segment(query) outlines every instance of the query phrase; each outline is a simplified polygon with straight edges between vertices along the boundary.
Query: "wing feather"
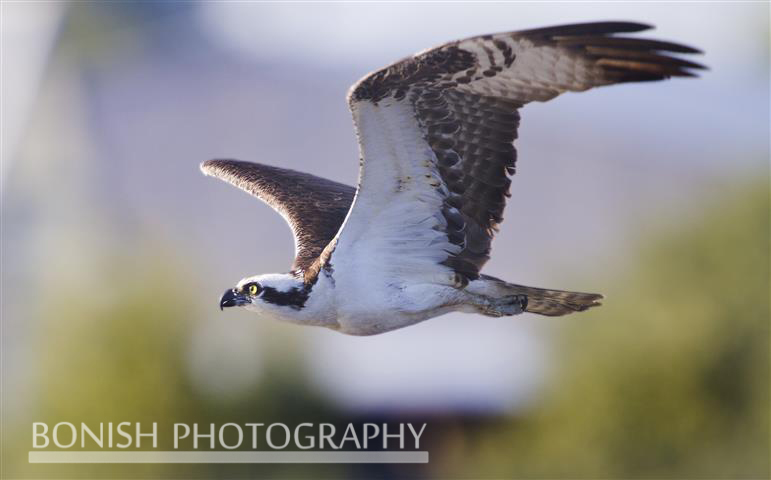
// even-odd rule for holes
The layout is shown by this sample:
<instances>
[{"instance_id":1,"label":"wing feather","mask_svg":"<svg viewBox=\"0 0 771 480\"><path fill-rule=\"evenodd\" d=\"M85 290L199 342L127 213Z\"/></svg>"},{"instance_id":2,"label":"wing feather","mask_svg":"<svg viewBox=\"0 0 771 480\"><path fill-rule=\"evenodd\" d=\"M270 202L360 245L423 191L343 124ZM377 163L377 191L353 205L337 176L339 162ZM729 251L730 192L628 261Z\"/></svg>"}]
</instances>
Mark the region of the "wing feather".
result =
<instances>
[{"instance_id":1,"label":"wing feather","mask_svg":"<svg viewBox=\"0 0 771 480\"><path fill-rule=\"evenodd\" d=\"M492 239L503 217L511 176L515 173L516 152L513 146L519 122L519 108L532 101L546 101L566 91L583 91L593 87L626 82L659 80L674 76L692 76L702 65L670 55L670 53L700 53L692 47L664 41L617 36L649 29L648 25L629 22L595 22L478 36L435 47L368 75L352 87L348 97L363 157L358 196L348 220L357 238L388 230L415 232L417 221L427 229L443 232L446 244L433 238L425 248L443 249L441 264L451 269L464 283L477 278L490 253ZM371 215L387 203L404 204L411 198L423 199L414 206L422 215L384 216ZM419 172L419 179L407 181L406 172ZM418 129L413 133L402 129Z\"/></svg>"},{"instance_id":2,"label":"wing feather","mask_svg":"<svg viewBox=\"0 0 771 480\"><path fill-rule=\"evenodd\" d=\"M280 214L290 226L295 238L295 258L292 269L304 273L307 281L312 282L318 272L317 263L325 248L333 239L343 223L352 203L355 192L353 187L312 175L287 169L255 163L235 160L209 160L201 164L201 169L204 174L221 179L247 192L263 201Z\"/></svg>"}]
</instances>

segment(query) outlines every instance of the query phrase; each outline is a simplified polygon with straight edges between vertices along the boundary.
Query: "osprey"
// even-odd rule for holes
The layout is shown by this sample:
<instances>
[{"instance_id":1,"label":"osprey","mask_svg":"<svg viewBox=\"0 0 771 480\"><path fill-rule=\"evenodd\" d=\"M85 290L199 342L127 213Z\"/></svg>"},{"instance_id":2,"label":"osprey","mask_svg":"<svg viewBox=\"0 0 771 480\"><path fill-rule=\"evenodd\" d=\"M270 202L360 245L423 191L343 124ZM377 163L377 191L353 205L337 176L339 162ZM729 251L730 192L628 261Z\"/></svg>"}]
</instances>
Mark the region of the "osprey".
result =
<instances>
[{"instance_id":1,"label":"osprey","mask_svg":"<svg viewBox=\"0 0 771 480\"><path fill-rule=\"evenodd\" d=\"M652 28L644 24L623 22L597 22L478 36L429 49L365 76L350 89L348 99L361 154L358 188L288 169L237 160L209 160L200 165L203 173L226 181L259 198L283 216L294 232L296 257L289 273L257 275L242 279L221 297L220 308L237 306L288 322L326 327L351 335L372 335L408 326L445 313L459 311L497 317L528 312L555 317L599 306L603 295L528 287L504 281L479 272L490 257L492 239L501 221L516 160L514 142L520 118L518 110L531 101L547 101L566 91L583 91L597 86L691 76L704 66L670 55L674 53L701 53L693 48L668 42L616 35Z\"/></svg>"}]
</instances>

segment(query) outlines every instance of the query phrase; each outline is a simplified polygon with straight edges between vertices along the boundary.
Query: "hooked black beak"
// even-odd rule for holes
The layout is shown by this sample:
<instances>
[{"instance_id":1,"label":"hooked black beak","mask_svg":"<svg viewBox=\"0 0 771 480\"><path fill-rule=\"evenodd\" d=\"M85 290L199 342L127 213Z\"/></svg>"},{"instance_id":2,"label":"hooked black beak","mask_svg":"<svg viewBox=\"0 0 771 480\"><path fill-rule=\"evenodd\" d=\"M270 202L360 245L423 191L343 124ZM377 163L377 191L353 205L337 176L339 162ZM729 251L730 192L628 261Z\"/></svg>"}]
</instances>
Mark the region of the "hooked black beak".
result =
<instances>
[{"instance_id":1,"label":"hooked black beak","mask_svg":"<svg viewBox=\"0 0 771 480\"><path fill-rule=\"evenodd\" d=\"M236 291L236 289L228 289L222 296L220 302L220 309L222 310L226 307L240 306L245 304L250 303L246 295L243 294Z\"/></svg>"}]
</instances>

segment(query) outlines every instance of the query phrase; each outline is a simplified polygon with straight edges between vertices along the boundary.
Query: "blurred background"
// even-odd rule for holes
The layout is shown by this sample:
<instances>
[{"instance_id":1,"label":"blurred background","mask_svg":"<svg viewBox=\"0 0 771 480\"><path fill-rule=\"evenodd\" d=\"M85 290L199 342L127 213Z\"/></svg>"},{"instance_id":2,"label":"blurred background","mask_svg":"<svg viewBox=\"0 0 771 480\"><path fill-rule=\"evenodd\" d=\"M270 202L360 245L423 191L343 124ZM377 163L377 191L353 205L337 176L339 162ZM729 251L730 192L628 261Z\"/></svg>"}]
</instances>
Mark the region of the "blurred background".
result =
<instances>
[{"instance_id":1,"label":"blurred background","mask_svg":"<svg viewBox=\"0 0 771 480\"><path fill-rule=\"evenodd\" d=\"M768 478L769 470L769 4L761 3L300 4L149 2L2 2L2 477L7 478L240 478L244 477L627 478ZM634 20L658 26L646 36L689 44L707 52L697 60L711 67L701 78L605 88L524 107L517 146L520 158L507 212L486 273L525 284L606 293L605 307L556 320L528 315L497 319L455 314L379 336L355 339L322 329L272 323L244 311L218 311L218 295L245 275L287 271L293 256L292 234L277 214L246 194L199 173L198 163L209 158L237 158L297 169L355 185L358 153L344 96L349 86L366 73L432 45L469 35L591 20ZM423 446L431 453L428 465L29 465L33 422L259 422L428 422Z\"/></svg>"}]
</instances>

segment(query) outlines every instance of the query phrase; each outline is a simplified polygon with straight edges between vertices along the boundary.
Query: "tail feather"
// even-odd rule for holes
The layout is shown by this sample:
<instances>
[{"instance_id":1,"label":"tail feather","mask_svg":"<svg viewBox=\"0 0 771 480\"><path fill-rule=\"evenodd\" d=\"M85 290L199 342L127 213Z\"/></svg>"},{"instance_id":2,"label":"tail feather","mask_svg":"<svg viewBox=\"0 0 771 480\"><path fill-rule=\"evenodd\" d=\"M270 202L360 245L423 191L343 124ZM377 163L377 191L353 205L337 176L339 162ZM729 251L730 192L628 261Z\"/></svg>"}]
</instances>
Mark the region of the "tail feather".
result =
<instances>
[{"instance_id":1,"label":"tail feather","mask_svg":"<svg viewBox=\"0 0 771 480\"><path fill-rule=\"evenodd\" d=\"M589 309L601 305L600 301L604 298L602 294L566 291L525 286L511 283L486 275L481 275L479 280L470 284L468 288L472 291L488 296L497 297L516 295L527 295L526 312L534 313L547 316L560 316Z\"/></svg>"},{"instance_id":2,"label":"tail feather","mask_svg":"<svg viewBox=\"0 0 771 480\"><path fill-rule=\"evenodd\" d=\"M512 294L523 294L527 296L527 306L525 310L527 312L548 316L560 316L576 312L584 311L592 307L601 306L600 300L604 298L602 294L587 293L555 290L530 287L506 283Z\"/></svg>"}]
</instances>

